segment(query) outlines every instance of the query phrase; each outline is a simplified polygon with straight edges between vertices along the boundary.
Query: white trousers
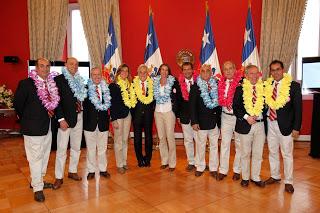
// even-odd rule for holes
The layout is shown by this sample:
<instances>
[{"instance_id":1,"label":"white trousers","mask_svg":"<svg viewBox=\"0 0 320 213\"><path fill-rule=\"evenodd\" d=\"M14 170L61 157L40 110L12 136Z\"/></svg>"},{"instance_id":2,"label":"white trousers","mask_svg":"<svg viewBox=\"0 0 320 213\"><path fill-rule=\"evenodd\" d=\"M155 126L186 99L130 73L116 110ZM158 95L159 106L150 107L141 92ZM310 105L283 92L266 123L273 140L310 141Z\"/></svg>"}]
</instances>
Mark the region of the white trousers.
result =
<instances>
[{"instance_id":1,"label":"white trousers","mask_svg":"<svg viewBox=\"0 0 320 213\"><path fill-rule=\"evenodd\" d=\"M44 185L43 178L46 174L47 167L50 153L52 140L51 125L49 125L49 130L46 136L31 136L23 135L25 148L27 159L29 163L29 166L31 178L31 185L33 188L34 192L38 191L42 191Z\"/></svg>"},{"instance_id":2,"label":"white trousers","mask_svg":"<svg viewBox=\"0 0 320 213\"><path fill-rule=\"evenodd\" d=\"M127 160L128 142L131 124L131 114L129 113L127 117L122 119L118 119L112 122L117 122L119 127L117 129L113 128L114 132L114 147L116 162L116 166L119 168L123 168L121 167L127 166Z\"/></svg>"},{"instance_id":3,"label":"white trousers","mask_svg":"<svg viewBox=\"0 0 320 213\"><path fill-rule=\"evenodd\" d=\"M193 138L194 138L194 131L190 123L188 124L181 124L183 133L184 140L184 144L186 152L188 163L190 165L195 165L195 157L194 159L195 151L195 146Z\"/></svg>"},{"instance_id":4,"label":"white trousers","mask_svg":"<svg viewBox=\"0 0 320 213\"><path fill-rule=\"evenodd\" d=\"M173 111L163 113L161 112L156 112L154 113L156 126L159 139L159 147L160 151L161 163L163 165L169 165L170 168L175 168L176 166L176 146L174 132L176 118L174 113L173 112Z\"/></svg>"},{"instance_id":5,"label":"white trousers","mask_svg":"<svg viewBox=\"0 0 320 213\"><path fill-rule=\"evenodd\" d=\"M63 130L60 128L58 129L57 140L57 146L55 166L55 175L56 179L63 179L67 154L67 150L70 137L70 153L69 172L72 173L77 173L77 168L79 160L81 149L82 132L83 128L82 113L81 111L80 113L78 113L76 126L73 128L68 128L67 130Z\"/></svg>"},{"instance_id":6,"label":"white trousers","mask_svg":"<svg viewBox=\"0 0 320 213\"><path fill-rule=\"evenodd\" d=\"M241 161L242 179L245 180L249 180L250 178L250 155L251 157L251 179L254 181L260 181L260 175L263 151L265 140L265 136L264 123L262 122L257 122L251 126L251 131L247 134L239 134L240 136L240 143Z\"/></svg>"},{"instance_id":7,"label":"white trousers","mask_svg":"<svg viewBox=\"0 0 320 213\"><path fill-rule=\"evenodd\" d=\"M84 131L85 141L86 139L87 153L87 168L89 173L94 173L96 170L96 156L97 154L98 164L98 168L100 172L105 172L107 169L107 156L106 158L107 153L108 135L108 131L100 132L98 126L98 124L94 132L88 131Z\"/></svg>"},{"instance_id":8,"label":"white trousers","mask_svg":"<svg viewBox=\"0 0 320 213\"><path fill-rule=\"evenodd\" d=\"M269 154L269 160L271 173L271 177L275 179L281 179L280 170L279 147L280 147L281 152L284 164L284 178L285 176L284 183L287 184L293 184L293 151L294 147L293 140L291 134L287 136L283 136L280 131L277 121L270 121L268 118L268 135L267 135Z\"/></svg>"},{"instance_id":9,"label":"white trousers","mask_svg":"<svg viewBox=\"0 0 320 213\"><path fill-rule=\"evenodd\" d=\"M195 131L195 135L196 151L196 165L197 171L203 172L205 170L206 166L205 154L206 152L206 147L207 137L209 140L209 170L212 171L217 171L218 169L219 161L218 152L218 148L219 130L217 126L213 129L209 130L201 130Z\"/></svg>"},{"instance_id":10,"label":"white trousers","mask_svg":"<svg viewBox=\"0 0 320 213\"><path fill-rule=\"evenodd\" d=\"M223 174L227 175L229 168L230 148L231 140L234 133L235 149L235 155L233 165L233 172L236 173L240 174L241 170L241 165L240 161L241 157L240 150L240 139L239 134L234 131L235 130L236 118L235 116L222 113L221 118L221 138L222 138L221 142L220 151L220 163L219 172Z\"/></svg>"}]
</instances>

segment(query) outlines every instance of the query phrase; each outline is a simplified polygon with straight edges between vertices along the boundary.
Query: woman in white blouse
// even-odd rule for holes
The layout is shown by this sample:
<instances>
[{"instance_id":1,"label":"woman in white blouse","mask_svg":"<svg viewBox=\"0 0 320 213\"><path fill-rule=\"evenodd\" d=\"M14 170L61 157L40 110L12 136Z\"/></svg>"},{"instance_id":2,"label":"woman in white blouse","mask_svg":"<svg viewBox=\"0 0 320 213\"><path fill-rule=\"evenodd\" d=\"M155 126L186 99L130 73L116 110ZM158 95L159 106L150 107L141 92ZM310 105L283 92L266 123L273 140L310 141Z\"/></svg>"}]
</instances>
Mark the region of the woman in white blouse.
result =
<instances>
[{"instance_id":1,"label":"woman in white blouse","mask_svg":"<svg viewBox=\"0 0 320 213\"><path fill-rule=\"evenodd\" d=\"M181 91L177 81L171 74L170 67L166 64L162 64L159 68L158 75L154 80L154 97L156 101L155 114L155 121L160 142L159 146L160 150L161 161L161 165L160 169L165 169L169 166L169 171L174 171L176 164L176 148L174 132L176 118L177 116L178 105L180 101L181 95Z\"/></svg>"}]
</instances>

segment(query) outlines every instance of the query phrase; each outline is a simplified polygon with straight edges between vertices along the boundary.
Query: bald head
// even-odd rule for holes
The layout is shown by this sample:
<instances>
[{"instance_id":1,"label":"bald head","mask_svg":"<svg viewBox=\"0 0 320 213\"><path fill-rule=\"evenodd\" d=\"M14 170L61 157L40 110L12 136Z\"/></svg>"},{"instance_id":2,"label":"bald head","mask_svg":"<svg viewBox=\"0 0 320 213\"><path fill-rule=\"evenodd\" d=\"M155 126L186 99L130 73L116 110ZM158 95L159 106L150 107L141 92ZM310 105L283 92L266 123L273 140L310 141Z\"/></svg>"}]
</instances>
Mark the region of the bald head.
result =
<instances>
[{"instance_id":1,"label":"bald head","mask_svg":"<svg viewBox=\"0 0 320 213\"><path fill-rule=\"evenodd\" d=\"M225 63L224 61L223 68L223 73L225 77L226 78L230 80L233 79L235 71L236 71L236 67L234 63L231 61L226 61Z\"/></svg>"},{"instance_id":2,"label":"bald head","mask_svg":"<svg viewBox=\"0 0 320 213\"><path fill-rule=\"evenodd\" d=\"M65 65L70 74L73 75L78 71L78 61L77 59L73 57L69 57L69 59L68 57L65 63Z\"/></svg>"}]
</instances>

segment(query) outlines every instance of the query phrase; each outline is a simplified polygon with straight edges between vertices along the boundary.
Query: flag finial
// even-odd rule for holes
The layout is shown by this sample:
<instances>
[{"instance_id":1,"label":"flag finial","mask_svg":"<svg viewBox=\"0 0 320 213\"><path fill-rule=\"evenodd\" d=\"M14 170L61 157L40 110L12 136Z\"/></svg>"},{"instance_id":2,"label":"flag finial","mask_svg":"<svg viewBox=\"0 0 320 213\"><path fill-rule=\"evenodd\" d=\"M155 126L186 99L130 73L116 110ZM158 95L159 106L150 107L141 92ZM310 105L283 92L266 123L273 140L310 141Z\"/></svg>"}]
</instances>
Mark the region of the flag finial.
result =
<instances>
[{"instance_id":1,"label":"flag finial","mask_svg":"<svg viewBox=\"0 0 320 213\"><path fill-rule=\"evenodd\" d=\"M206 14L207 12L208 14L209 8L208 1L205 1Z\"/></svg>"},{"instance_id":2,"label":"flag finial","mask_svg":"<svg viewBox=\"0 0 320 213\"><path fill-rule=\"evenodd\" d=\"M152 15L153 15L152 8L150 4L149 6L149 16Z\"/></svg>"},{"instance_id":3,"label":"flag finial","mask_svg":"<svg viewBox=\"0 0 320 213\"><path fill-rule=\"evenodd\" d=\"M251 8L251 0L248 0L248 7Z\"/></svg>"}]
</instances>

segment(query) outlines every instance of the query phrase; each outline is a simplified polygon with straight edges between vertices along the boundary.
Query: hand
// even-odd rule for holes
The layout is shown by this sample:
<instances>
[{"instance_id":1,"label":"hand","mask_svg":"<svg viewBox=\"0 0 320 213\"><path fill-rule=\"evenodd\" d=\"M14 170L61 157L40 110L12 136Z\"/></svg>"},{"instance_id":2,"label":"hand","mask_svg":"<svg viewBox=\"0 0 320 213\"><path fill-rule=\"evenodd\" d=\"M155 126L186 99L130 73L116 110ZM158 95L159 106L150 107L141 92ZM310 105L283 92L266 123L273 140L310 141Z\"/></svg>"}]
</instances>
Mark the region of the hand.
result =
<instances>
[{"instance_id":1,"label":"hand","mask_svg":"<svg viewBox=\"0 0 320 213\"><path fill-rule=\"evenodd\" d=\"M193 130L197 131L200 130L199 124L193 124L192 126Z\"/></svg>"},{"instance_id":2,"label":"hand","mask_svg":"<svg viewBox=\"0 0 320 213\"><path fill-rule=\"evenodd\" d=\"M48 114L51 119L54 115L54 111L52 110L48 110Z\"/></svg>"},{"instance_id":3,"label":"hand","mask_svg":"<svg viewBox=\"0 0 320 213\"><path fill-rule=\"evenodd\" d=\"M68 129L69 127L68 123L64 120L60 121L60 128L64 131Z\"/></svg>"},{"instance_id":4,"label":"hand","mask_svg":"<svg viewBox=\"0 0 320 213\"><path fill-rule=\"evenodd\" d=\"M118 129L119 128L119 124L118 124L117 120L116 120L112 122L112 125L114 129Z\"/></svg>"},{"instance_id":5,"label":"hand","mask_svg":"<svg viewBox=\"0 0 320 213\"><path fill-rule=\"evenodd\" d=\"M292 130L292 134L291 134L293 138L297 139L299 136L299 131L295 130Z\"/></svg>"},{"instance_id":6,"label":"hand","mask_svg":"<svg viewBox=\"0 0 320 213\"><path fill-rule=\"evenodd\" d=\"M247 122L251 125L255 123L256 123L256 117L254 116L250 116L247 118Z\"/></svg>"}]
</instances>

